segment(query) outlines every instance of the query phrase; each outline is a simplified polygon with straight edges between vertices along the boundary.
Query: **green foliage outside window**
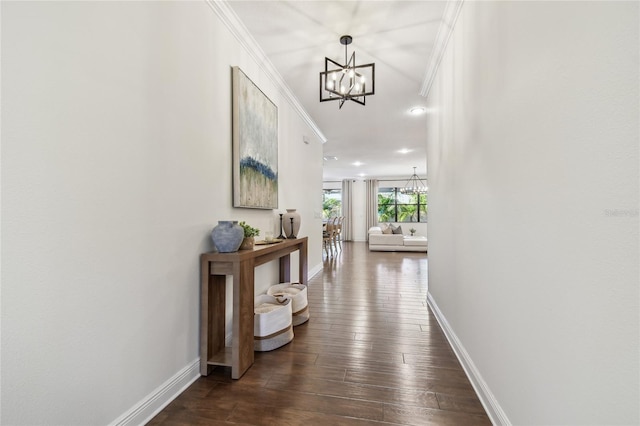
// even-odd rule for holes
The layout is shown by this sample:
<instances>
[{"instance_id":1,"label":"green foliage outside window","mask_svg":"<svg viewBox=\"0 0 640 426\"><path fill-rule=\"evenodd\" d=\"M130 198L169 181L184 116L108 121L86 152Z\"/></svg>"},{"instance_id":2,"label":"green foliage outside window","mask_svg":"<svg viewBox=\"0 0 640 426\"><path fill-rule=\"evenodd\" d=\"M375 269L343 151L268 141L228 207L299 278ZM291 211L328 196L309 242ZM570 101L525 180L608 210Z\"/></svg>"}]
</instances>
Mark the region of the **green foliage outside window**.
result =
<instances>
[{"instance_id":1,"label":"green foliage outside window","mask_svg":"<svg viewBox=\"0 0 640 426\"><path fill-rule=\"evenodd\" d=\"M327 219L331 217L337 217L341 215L341 190L325 190L323 196L323 219Z\"/></svg>"},{"instance_id":2,"label":"green foliage outside window","mask_svg":"<svg viewBox=\"0 0 640 426\"><path fill-rule=\"evenodd\" d=\"M378 192L378 222L382 223L385 222L395 222L396 217L395 194L394 192L389 193L387 192Z\"/></svg>"},{"instance_id":3,"label":"green foliage outside window","mask_svg":"<svg viewBox=\"0 0 640 426\"><path fill-rule=\"evenodd\" d=\"M402 194L398 188L380 188L378 194L378 222L382 223L387 222L427 222L427 194Z\"/></svg>"}]
</instances>

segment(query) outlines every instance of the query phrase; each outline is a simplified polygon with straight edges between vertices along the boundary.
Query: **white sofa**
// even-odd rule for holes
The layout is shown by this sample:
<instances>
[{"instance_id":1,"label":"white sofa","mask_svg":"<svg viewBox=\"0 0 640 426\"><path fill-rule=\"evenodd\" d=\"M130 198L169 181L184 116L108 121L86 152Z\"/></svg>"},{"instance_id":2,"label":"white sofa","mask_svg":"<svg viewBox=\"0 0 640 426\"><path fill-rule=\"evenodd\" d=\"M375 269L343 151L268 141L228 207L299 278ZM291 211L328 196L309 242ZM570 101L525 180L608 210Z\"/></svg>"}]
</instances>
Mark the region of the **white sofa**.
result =
<instances>
[{"instance_id":1,"label":"white sofa","mask_svg":"<svg viewBox=\"0 0 640 426\"><path fill-rule=\"evenodd\" d=\"M428 245L427 238L423 236L409 236L401 234L384 234L381 227L375 226L377 227L371 227L368 232L369 242L369 251L401 251L424 252L428 252Z\"/></svg>"}]
</instances>

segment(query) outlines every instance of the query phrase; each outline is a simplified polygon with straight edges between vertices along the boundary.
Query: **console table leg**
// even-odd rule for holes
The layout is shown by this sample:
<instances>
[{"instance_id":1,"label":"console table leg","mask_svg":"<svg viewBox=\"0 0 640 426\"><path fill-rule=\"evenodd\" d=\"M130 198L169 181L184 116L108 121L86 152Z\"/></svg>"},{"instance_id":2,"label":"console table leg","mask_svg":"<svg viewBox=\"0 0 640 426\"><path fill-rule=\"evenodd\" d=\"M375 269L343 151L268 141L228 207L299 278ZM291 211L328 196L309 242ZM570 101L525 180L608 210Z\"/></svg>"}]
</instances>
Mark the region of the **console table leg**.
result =
<instances>
[{"instance_id":1,"label":"console table leg","mask_svg":"<svg viewBox=\"0 0 640 426\"><path fill-rule=\"evenodd\" d=\"M279 262L280 267L279 268L279 280L281 283L286 282L290 282L290 256L288 253L287 255L280 257Z\"/></svg>"},{"instance_id":2,"label":"console table leg","mask_svg":"<svg viewBox=\"0 0 640 426\"><path fill-rule=\"evenodd\" d=\"M299 251L299 282L302 284L307 284L308 278L308 269L307 248L307 244L306 240L301 243Z\"/></svg>"},{"instance_id":3,"label":"console table leg","mask_svg":"<svg viewBox=\"0 0 640 426\"><path fill-rule=\"evenodd\" d=\"M204 262L201 266L202 270L201 285L201 320L200 343L200 374L207 377L210 368L208 362L213 355L224 349L225 343L225 293L225 276L209 275L210 262Z\"/></svg>"},{"instance_id":4,"label":"console table leg","mask_svg":"<svg viewBox=\"0 0 640 426\"><path fill-rule=\"evenodd\" d=\"M254 362L254 274L255 262L252 258L234 266L233 281L233 322L232 367L231 377L238 380Z\"/></svg>"},{"instance_id":5,"label":"console table leg","mask_svg":"<svg viewBox=\"0 0 640 426\"><path fill-rule=\"evenodd\" d=\"M209 270L210 272L209 262L201 258L201 296L200 337L200 374L204 376L208 376L208 366L207 362L209 355L209 351L210 347L209 342L209 331L211 323L209 300L209 292L211 287Z\"/></svg>"}]
</instances>

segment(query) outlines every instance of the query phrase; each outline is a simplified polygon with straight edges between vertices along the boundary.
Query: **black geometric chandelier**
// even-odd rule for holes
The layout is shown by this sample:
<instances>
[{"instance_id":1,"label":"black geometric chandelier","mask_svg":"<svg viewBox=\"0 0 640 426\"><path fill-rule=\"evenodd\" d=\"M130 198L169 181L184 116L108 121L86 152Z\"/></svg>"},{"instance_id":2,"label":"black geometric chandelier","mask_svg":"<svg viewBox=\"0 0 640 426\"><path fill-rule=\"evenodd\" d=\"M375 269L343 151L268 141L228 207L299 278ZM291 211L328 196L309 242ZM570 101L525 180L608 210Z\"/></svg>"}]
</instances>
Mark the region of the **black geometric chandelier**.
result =
<instances>
[{"instance_id":1,"label":"black geometric chandelier","mask_svg":"<svg viewBox=\"0 0 640 426\"><path fill-rule=\"evenodd\" d=\"M345 46L345 65L340 64L326 57L325 58L325 70L320 73L320 102L333 101L338 100L340 109L346 101L350 100L362 105L365 105L366 96L374 95L375 91L375 64L356 65L355 60L355 51L348 59L347 51L347 47L353 40L351 36L347 35L343 35L340 39L340 43Z\"/></svg>"},{"instance_id":2,"label":"black geometric chandelier","mask_svg":"<svg viewBox=\"0 0 640 426\"><path fill-rule=\"evenodd\" d=\"M404 187L400 188L400 192L404 194L426 194L428 189L426 184L416 173L416 167L413 167L414 171L412 175L407 182Z\"/></svg>"}]
</instances>

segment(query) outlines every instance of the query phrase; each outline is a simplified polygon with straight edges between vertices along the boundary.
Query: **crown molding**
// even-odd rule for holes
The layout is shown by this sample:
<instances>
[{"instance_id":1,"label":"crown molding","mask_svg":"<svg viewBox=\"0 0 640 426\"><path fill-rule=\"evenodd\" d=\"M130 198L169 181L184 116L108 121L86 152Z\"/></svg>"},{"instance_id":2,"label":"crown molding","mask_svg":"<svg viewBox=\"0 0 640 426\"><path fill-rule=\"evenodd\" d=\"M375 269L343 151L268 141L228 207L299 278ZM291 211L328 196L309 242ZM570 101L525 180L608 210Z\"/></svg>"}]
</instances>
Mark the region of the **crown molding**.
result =
<instances>
[{"instance_id":1,"label":"crown molding","mask_svg":"<svg viewBox=\"0 0 640 426\"><path fill-rule=\"evenodd\" d=\"M449 40L454 28L457 19L463 4L464 0L448 0L444 11L441 24L437 34L433 50L428 63L420 93L423 97L427 96L430 90L438 70L441 61L443 57Z\"/></svg>"},{"instance_id":2,"label":"crown molding","mask_svg":"<svg viewBox=\"0 0 640 426\"><path fill-rule=\"evenodd\" d=\"M282 95L301 118L313 131L324 144L328 140L303 107L286 83L283 78L255 40L246 27L232 9L226 0L204 0L206 2L243 47L262 69L277 88L280 94Z\"/></svg>"}]
</instances>

